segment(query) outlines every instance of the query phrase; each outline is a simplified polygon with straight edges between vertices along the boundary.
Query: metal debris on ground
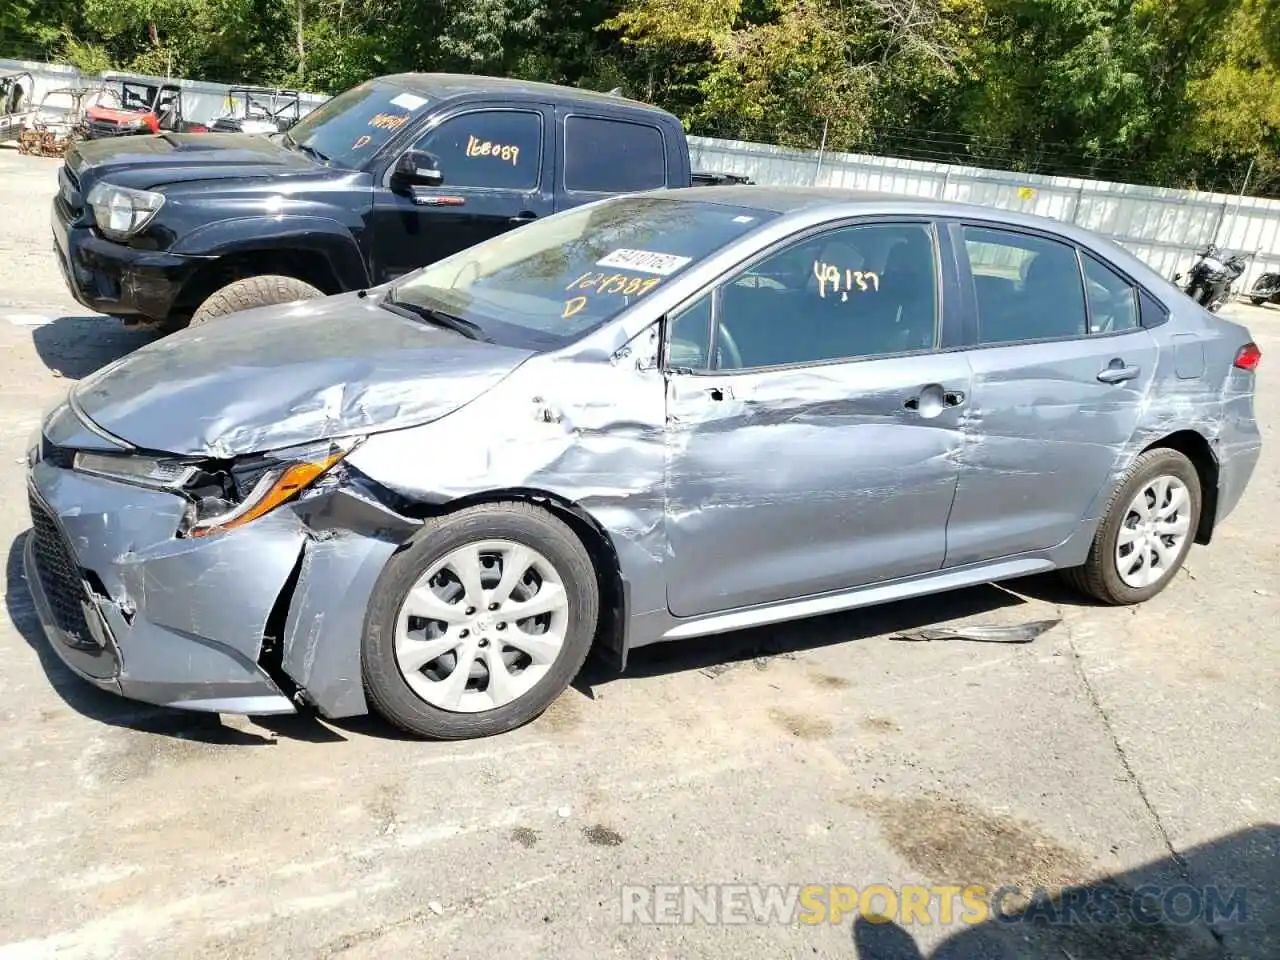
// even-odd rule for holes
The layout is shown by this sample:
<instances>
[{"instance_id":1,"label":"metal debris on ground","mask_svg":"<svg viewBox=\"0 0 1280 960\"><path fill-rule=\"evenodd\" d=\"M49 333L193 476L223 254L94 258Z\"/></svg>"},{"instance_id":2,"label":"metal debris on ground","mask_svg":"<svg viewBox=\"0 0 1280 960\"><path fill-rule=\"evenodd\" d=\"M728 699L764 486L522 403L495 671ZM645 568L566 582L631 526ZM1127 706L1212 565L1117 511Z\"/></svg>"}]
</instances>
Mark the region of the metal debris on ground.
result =
<instances>
[{"instance_id":1,"label":"metal debris on ground","mask_svg":"<svg viewBox=\"0 0 1280 960\"><path fill-rule=\"evenodd\" d=\"M795 660L797 655L789 650L779 652L770 652L753 656L750 661L759 672L767 670L771 661L778 659ZM699 671L705 676L715 679L736 668L743 666L748 661L744 660L727 660L704 667Z\"/></svg>"},{"instance_id":2,"label":"metal debris on ground","mask_svg":"<svg viewBox=\"0 0 1280 960\"><path fill-rule=\"evenodd\" d=\"M1018 625L992 625L976 624L953 627L932 627L892 634L892 640L922 642L950 640L961 640L973 642L1003 643L1020 644L1029 642L1061 623L1061 618L1031 622Z\"/></svg>"}]
</instances>

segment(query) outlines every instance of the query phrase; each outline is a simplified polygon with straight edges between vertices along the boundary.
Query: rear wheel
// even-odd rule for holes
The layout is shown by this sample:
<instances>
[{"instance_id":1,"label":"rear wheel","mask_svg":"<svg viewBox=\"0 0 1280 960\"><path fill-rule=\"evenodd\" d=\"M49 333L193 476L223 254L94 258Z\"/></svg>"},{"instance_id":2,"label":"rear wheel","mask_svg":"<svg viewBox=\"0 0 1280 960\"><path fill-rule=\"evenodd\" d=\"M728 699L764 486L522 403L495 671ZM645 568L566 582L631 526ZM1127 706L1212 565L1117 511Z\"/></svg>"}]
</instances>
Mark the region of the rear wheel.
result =
<instances>
[{"instance_id":1,"label":"rear wheel","mask_svg":"<svg viewBox=\"0 0 1280 960\"><path fill-rule=\"evenodd\" d=\"M1113 495L1083 566L1065 571L1068 580L1078 589L1105 603L1119 605L1143 602L1162 591L1182 564L1193 542L1200 516L1202 493L1196 468L1183 453L1162 447L1139 456Z\"/></svg>"},{"instance_id":2,"label":"rear wheel","mask_svg":"<svg viewBox=\"0 0 1280 960\"><path fill-rule=\"evenodd\" d=\"M1267 302L1269 298L1265 296L1250 296L1250 300L1253 305L1258 307L1262 306Z\"/></svg>"},{"instance_id":3,"label":"rear wheel","mask_svg":"<svg viewBox=\"0 0 1280 960\"><path fill-rule=\"evenodd\" d=\"M527 503L512 502L475 506L433 521L411 545L393 556L378 581L368 610L362 648L362 671L371 706L397 726L417 735L438 739L467 739L506 732L538 716L568 686L586 659L597 625L599 598L596 573L586 549L570 528L546 511Z\"/></svg>"},{"instance_id":4,"label":"rear wheel","mask_svg":"<svg viewBox=\"0 0 1280 960\"><path fill-rule=\"evenodd\" d=\"M281 304L321 297L325 295L323 291L296 278L280 275L260 275L235 281L219 289L202 302L191 318L190 326L201 325L217 317L257 307Z\"/></svg>"}]
</instances>

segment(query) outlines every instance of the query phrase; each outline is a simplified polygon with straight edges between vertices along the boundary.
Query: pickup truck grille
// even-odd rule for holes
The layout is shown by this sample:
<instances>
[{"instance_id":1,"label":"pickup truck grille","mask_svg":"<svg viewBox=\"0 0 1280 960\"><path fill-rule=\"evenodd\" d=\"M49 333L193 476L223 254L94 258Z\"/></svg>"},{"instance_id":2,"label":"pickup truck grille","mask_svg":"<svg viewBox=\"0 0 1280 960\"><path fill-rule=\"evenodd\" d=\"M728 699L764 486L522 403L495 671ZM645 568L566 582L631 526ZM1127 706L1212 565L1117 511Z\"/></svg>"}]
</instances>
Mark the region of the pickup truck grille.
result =
<instances>
[{"instance_id":1,"label":"pickup truck grille","mask_svg":"<svg viewBox=\"0 0 1280 960\"><path fill-rule=\"evenodd\" d=\"M32 522L33 550L36 570L56 626L67 635L67 642L70 646L84 650L98 650L99 646L89 628L82 605L88 598L80 570L55 519L34 494L29 493L29 506Z\"/></svg>"}]
</instances>

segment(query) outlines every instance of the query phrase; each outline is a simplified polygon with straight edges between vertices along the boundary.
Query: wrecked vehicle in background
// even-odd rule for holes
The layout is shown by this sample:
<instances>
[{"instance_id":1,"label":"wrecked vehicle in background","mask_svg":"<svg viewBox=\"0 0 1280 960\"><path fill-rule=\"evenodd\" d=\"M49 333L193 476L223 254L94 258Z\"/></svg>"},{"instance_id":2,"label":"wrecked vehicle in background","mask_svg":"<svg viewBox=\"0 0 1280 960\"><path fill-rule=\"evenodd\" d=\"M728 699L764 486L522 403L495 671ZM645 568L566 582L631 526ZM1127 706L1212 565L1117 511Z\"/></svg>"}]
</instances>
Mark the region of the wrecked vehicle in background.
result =
<instances>
[{"instance_id":1,"label":"wrecked vehicle in background","mask_svg":"<svg viewBox=\"0 0 1280 960\"><path fill-rule=\"evenodd\" d=\"M95 105L88 108L86 115L86 138L92 140L117 137L156 134L164 132L181 133L205 133L209 129L205 124L187 120L185 116L183 90L177 83L151 83L134 79L120 79L113 82L118 83L120 106Z\"/></svg>"},{"instance_id":2,"label":"wrecked vehicle in background","mask_svg":"<svg viewBox=\"0 0 1280 960\"><path fill-rule=\"evenodd\" d=\"M301 104L299 91L257 87L232 87L227 94L227 111L213 120L209 129L215 133L241 133L264 134L281 133L291 128L301 118Z\"/></svg>"},{"instance_id":3,"label":"wrecked vehicle in background","mask_svg":"<svg viewBox=\"0 0 1280 960\"><path fill-rule=\"evenodd\" d=\"M34 88L34 80L32 74L26 71L0 72L0 142L17 139L27 124L29 116L28 101Z\"/></svg>"},{"instance_id":4,"label":"wrecked vehicle in background","mask_svg":"<svg viewBox=\"0 0 1280 960\"><path fill-rule=\"evenodd\" d=\"M984 208L835 191L720 186L653 192L584 205L483 243L377 289L235 315L148 345L78 384L49 416L30 454L27 576L50 643L73 669L107 690L174 707L268 715L310 704L330 718L377 711L414 734L454 739L499 733L537 716L570 682L594 645L623 665L635 647L800 618L1056 569L1103 603L1139 603L1167 587L1194 542L1206 543L1240 499L1261 450L1253 403L1259 351L1244 327L1210 315L1122 249L1072 226Z\"/></svg>"}]
</instances>

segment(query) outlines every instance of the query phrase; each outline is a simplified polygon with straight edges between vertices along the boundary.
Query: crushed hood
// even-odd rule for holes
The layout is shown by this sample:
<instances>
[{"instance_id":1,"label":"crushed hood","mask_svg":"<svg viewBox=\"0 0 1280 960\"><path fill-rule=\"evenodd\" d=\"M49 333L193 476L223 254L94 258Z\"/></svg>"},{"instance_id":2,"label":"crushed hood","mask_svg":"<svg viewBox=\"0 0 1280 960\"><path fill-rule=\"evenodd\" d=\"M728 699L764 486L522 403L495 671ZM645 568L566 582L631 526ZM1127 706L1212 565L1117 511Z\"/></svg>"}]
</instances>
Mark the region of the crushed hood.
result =
<instances>
[{"instance_id":1,"label":"crushed hood","mask_svg":"<svg viewBox=\"0 0 1280 960\"><path fill-rule=\"evenodd\" d=\"M446 415L489 389L533 354L529 351L470 340L450 330L399 316L376 306L376 298L350 294L295 304L261 308L222 317L151 343L92 375L74 388L71 398L78 413L109 433L144 450L224 458L342 436L414 426Z\"/></svg>"}]
</instances>

